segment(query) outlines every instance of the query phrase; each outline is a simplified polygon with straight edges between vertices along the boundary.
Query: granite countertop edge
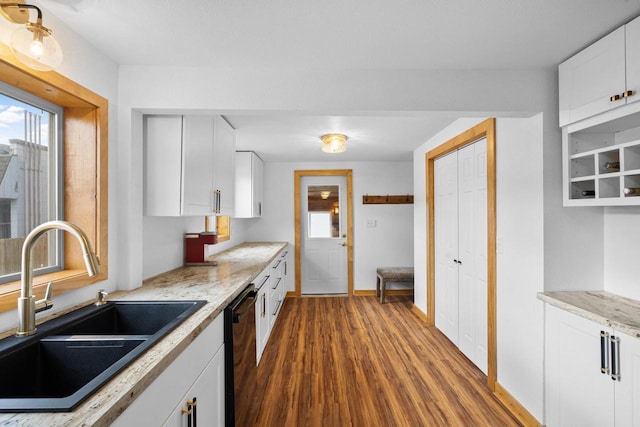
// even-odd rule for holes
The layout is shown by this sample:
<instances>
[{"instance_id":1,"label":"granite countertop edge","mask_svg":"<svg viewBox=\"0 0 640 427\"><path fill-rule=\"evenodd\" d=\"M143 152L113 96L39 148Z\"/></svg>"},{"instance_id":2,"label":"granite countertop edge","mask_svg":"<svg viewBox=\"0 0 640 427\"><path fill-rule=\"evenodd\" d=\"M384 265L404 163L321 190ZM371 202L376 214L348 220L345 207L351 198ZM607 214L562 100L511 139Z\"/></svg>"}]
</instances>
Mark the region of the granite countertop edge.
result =
<instances>
[{"instance_id":1,"label":"granite countertop edge","mask_svg":"<svg viewBox=\"0 0 640 427\"><path fill-rule=\"evenodd\" d=\"M164 338L152 347L71 412L23 413L10 413L0 414L0 426L30 426L40 423L49 427L76 426L108 426L135 400L224 309L253 280L267 267L288 244L284 242L250 242L239 244L209 258L218 262L218 266L181 267L145 280L142 286L130 291L118 291L109 295L109 300L207 300L208 302ZM42 322L66 313L61 312L42 320ZM90 301L73 308L78 308L94 302Z\"/></svg>"},{"instance_id":2,"label":"granite countertop edge","mask_svg":"<svg viewBox=\"0 0 640 427\"><path fill-rule=\"evenodd\" d=\"M539 299L554 306L616 330L636 338L640 338L640 301L624 297L613 293L602 291L555 291L551 292L541 292L537 294Z\"/></svg>"}]
</instances>

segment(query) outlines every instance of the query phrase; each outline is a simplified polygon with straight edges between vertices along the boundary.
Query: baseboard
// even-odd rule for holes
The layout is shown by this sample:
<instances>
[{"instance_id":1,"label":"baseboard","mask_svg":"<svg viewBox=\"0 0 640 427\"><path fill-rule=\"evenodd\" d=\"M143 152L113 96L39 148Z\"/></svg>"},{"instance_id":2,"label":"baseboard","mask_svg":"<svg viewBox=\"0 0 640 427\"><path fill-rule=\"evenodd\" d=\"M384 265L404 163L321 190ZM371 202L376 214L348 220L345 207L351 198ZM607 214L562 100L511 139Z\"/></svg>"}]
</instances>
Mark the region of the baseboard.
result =
<instances>
[{"instance_id":1,"label":"baseboard","mask_svg":"<svg viewBox=\"0 0 640 427\"><path fill-rule=\"evenodd\" d=\"M413 295L413 289L388 289L384 291L386 295ZM354 290L353 293L354 296L376 296L376 290Z\"/></svg>"},{"instance_id":2,"label":"baseboard","mask_svg":"<svg viewBox=\"0 0 640 427\"><path fill-rule=\"evenodd\" d=\"M525 426L530 427L540 427L543 425L530 413L509 393L498 383L496 383L494 394L498 399L512 414L516 418Z\"/></svg>"},{"instance_id":3,"label":"baseboard","mask_svg":"<svg viewBox=\"0 0 640 427\"><path fill-rule=\"evenodd\" d=\"M413 312L423 321L427 323L429 322L427 315L424 313L414 304L411 308L412 312Z\"/></svg>"}]
</instances>

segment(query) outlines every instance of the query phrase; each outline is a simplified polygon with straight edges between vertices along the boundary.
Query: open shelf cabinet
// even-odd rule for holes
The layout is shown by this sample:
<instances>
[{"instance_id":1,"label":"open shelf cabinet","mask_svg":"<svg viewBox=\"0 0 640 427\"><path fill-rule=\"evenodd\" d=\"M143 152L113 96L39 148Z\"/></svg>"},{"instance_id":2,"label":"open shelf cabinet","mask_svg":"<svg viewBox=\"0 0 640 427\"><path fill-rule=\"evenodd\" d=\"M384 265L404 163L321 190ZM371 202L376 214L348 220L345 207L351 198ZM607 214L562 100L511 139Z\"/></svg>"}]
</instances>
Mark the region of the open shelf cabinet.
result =
<instances>
[{"instance_id":1,"label":"open shelf cabinet","mask_svg":"<svg viewBox=\"0 0 640 427\"><path fill-rule=\"evenodd\" d=\"M640 112L632 115L600 123L594 122L564 128L563 136L564 206L597 206L640 205Z\"/></svg>"}]
</instances>

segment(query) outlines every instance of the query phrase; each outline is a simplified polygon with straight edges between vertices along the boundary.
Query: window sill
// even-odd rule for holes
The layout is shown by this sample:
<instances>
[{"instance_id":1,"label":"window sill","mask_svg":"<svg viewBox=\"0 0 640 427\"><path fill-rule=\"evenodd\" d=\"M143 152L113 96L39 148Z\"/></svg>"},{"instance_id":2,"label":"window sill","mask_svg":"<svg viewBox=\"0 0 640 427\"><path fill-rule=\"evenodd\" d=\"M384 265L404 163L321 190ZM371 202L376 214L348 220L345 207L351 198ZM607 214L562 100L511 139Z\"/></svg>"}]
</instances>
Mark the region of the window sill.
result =
<instances>
[{"instance_id":1,"label":"window sill","mask_svg":"<svg viewBox=\"0 0 640 427\"><path fill-rule=\"evenodd\" d=\"M92 277L88 276L86 270L65 270L57 272L38 276L33 278L33 292L37 299L43 298L48 283L53 282L53 296L60 295L73 290L101 281L106 280L106 274L102 273ZM17 309L17 300L21 294L21 281L15 281L4 284L0 286L0 313Z\"/></svg>"}]
</instances>

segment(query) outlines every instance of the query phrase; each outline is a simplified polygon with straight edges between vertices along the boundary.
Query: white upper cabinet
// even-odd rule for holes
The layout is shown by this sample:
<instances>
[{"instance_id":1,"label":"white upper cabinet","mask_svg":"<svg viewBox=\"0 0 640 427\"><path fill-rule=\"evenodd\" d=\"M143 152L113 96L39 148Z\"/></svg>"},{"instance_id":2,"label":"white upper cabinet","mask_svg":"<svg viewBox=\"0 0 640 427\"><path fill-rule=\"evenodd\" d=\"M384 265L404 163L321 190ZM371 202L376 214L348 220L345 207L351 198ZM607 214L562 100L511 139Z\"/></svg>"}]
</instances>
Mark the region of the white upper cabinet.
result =
<instances>
[{"instance_id":1,"label":"white upper cabinet","mask_svg":"<svg viewBox=\"0 0 640 427\"><path fill-rule=\"evenodd\" d=\"M635 95L626 98L627 104L640 101L640 17L626 25L626 44L627 48L626 63L627 72L626 75L627 80L626 85L627 90L635 92Z\"/></svg>"},{"instance_id":2,"label":"white upper cabinet","mask_svg":"<svg viewBox=\"0 0 640 427\"><path fill-rule=\"evenodd\" d=\"M148 216L180 216L182 211L181 197L182 189L182 163L176 159L182 159L182 116L145 116L143 125L144 141L144 214Z\"/></svg>"},{"instance_id":3,"label":"white upper cabinet","mask_svg":"<svg viewBox=\"0 0 640 427\"><path fill-rule=\"evenodd\" d=\"M638 85L640 78L637 71L640 66L640 17L630 23L619 28L564 62L559 67L559 116L560 126L564 126L627 104L637 101L638 97Z\"/></svg>"},{"instance_id":4,"label":"white upper cabinet","mask_svg":"<svg viewBox=\"0 0 640 427\"><path fill-rule=\"evenodd\" d=\"M262 159L253 152L249 151L237 151L236 156L235 179L235 210L234 215L238 218L253 218L262 216L263 198L263 164Z\"/></svg>"},{"instance_id":5,"label":"white upper cabinet","mask_svg":"<svg viewBox=\"0 0 640 427\"><path fill-rule=\"evenodd\" d=\"M234 202L235 196L235 132L231 125L221 116L215 116L215 123L214 164L214 213L221 215L233 216L235 204Z\"/></svg>"},{"instance_id":6,"label":"white upper cabinet","mask_svg":"<svg viewBox=\"0 0 640 427\"><path fill-rule=\"evenodd\" d=\"M183 185L182 216L188 216L211 215L211 192L214 175L214 122L213 117L201 116L183 116Z\"/></svg>"},{"instance_id":7,"label":"white upper cabinet","mask_svg":"<svg viewBox=\"0 0 640 427\"><path fill-rule=\"evenodd\" d=\"M211 116L149 115L144 117L144 215L149 216L202 216L216 214L231 215L233 211L234 160L235 144L233 128L220 116Z\"/></svg>"}]
</instances>

